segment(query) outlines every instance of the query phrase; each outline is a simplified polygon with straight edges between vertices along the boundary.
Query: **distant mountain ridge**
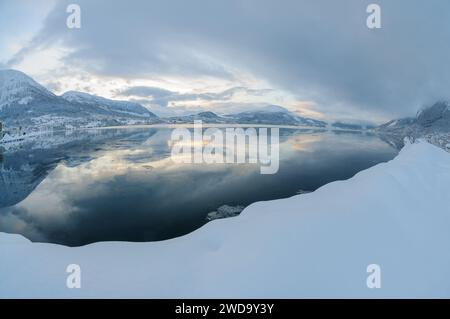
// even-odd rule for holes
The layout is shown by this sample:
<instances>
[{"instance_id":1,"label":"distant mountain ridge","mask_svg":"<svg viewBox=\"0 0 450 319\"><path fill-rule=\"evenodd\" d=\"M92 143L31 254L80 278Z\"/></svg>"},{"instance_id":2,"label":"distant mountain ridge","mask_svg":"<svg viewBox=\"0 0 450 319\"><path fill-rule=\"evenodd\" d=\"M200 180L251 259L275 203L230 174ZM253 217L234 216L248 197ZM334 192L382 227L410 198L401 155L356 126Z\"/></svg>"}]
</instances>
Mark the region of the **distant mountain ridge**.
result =
<instances>
[{"instance_id":1,"label":"distant mountain ridge","mask_svg":"<svg viewBox=\"0 0 450 319\"><path fill-rule=\"evenodd\" d=\"M268 105L235 114L225 114L219 115L210 111L206 111L191 115L160 118L145 107L138 103L133 102L112 100L82 92L70 91L60 96L54 94L22 72L14 70L0 70L0 120L7 128L26 128L27 131L40 130L44 128L61 129L140 124L169 123L192 123L196 120L201 120L206 123L217 124L251 124L272 125L303 126L323 128L328 127L326 122L299 116L280 106L274 105Z\"/></svg>"},{"instance_id":2,"label":"distant mountain ridge","mask_svg":"<svg viewBox=\"0 0 450 319\"><path fill-rule=\"evenodd\" d=\"M325 128L327 125L327 123L322 121L317 120L298 116L288 111L270 111L259 110L255 111L248 111L235 114L228 115L228 117L232 118L236 123L241 124L254 124L281 125L304 126L311 126Z\"/></svg>"},{"instance_id":3,"label":"distant mountain ridge","mask_svg":"<svg viewBox=\"0 0 450 319\"><path fill-rule=\"evenodd\" d=\"M301 126L324 128L328 125L325 122L298 116L286 110L282 112L266 111L257 110L255 111L248 111L235 114L231 114L219 115L213 112L209 111L191 115L166 118L162 120L168 123L174 124L191 123L200 120L205 123L214 124L229 124L270 125Z\"/></svg>"}]
</instances>

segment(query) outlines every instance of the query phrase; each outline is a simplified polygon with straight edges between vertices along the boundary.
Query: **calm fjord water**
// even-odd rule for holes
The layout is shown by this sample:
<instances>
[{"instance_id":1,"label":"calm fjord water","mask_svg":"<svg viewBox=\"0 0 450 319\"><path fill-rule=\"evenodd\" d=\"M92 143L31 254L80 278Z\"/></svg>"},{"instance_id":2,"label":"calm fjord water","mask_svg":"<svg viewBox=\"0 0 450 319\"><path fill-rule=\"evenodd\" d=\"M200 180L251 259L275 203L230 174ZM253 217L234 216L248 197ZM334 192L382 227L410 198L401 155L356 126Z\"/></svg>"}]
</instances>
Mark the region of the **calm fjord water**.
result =
<instances>
[{"instance_id":1,"label":"calm fjord water","mask_svg":"<svg viewBox=\"0 0 450 319\"><path fill-rule=\"evenodd\" d=\"M33 241L55 243L72 246L77 246L100 241L157 241L184 235L204 225L208 214L223 205L246 206L255 202L289 197L303 191L312 191L329 182L350 178L359 171L391 159L397 154L397 150L375 136L361 133L339 132L325 132L285 129L280 129L280 168L276 175L260 175L260 164L176 164L171 160L168 142L172 130L167 128L122 129L108 129L56 134L27 142L20 146L3 150L0 159L0 232L16 233L21 234Z\"/></svg>"}]
</instances>

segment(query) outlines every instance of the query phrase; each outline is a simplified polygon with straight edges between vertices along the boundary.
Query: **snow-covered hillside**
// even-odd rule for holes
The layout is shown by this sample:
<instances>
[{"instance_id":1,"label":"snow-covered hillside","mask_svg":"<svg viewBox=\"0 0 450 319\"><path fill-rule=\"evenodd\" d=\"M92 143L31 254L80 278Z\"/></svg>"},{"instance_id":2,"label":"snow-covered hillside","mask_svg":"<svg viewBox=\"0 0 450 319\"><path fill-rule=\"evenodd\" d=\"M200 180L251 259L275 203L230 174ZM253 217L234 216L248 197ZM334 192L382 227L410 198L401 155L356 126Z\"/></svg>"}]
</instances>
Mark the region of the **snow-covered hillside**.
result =
<instances>
[{"instance_id":1,"label":"snow-covered hillside","mask_svg":"<svg viewBox=\"0 0 450 319\"><path fill-rule=\"evenodd\" d=\"M421 109L414 118L405 118L391 121L376 128L375 131L381 135L381 137L397 145L401 143L406 136L414 139L420 138L424 138L430 142L444 149L450 149L448 146L450 142L450 102L446 101L439 101L430 106Z\"/></svg>"},{"instance_id":2,"label":"snow-covered hillside","mask_svg":"<svg viewBox=\"0 0 450 319\"><path fill-rule=\"evenodd\" d=\"M209 111L205 112L201 112L196 114L182 116L170 117L163 120L167 123L172 124L194 123L194 121L199 121L199 120L205 123L218 124L224 124L228 122L229 122L228 119L218 115L213 112Z\"/></svg>"},{"instance_id":3,"label":"snow-covered hillside","mask_svg":"<svg viewBox=\"0 0 450 319\"><path fill-rule=\"evenodd\" d=\"M448 202L450 195L450 154L428 143L421 142L406 146L394 160L361 172L349 180L331 183L314 192L276 201L256 203L246 208L238 217L214 221L186 236L162 242L144 243L99 243L77 248L70 248L48 244L34 244L17 235L0 234L0 297L226 297L230 298L249 297L360 297L364 298L395 297L450 297L450 212ZM66 289L66 267L70 264L79 264L82 270L81 289ZM366 284L367 268L371 263L381 266L381 289L369 289Z\"/></svg>"},{"instance_id":4,"label":"snow-covered hillside","mask_svg":"<svg viewBox=\"0 0 450 319\"><path fill-rule=\"evenodd\" d=\"M154 114L141 105L140 104L126 101L120 101L110 100L102 97L91 95L86 93L73 91L70 91L63 94L62 98L74 104L86 105L90 105L98 107L107 112L113 113L120 113L124 115L128 115L137 117L158 118Z\"/></svg>"},{"instance_id":5,"label":"snow-covered hillside","mask_svg":"<svg viewBox=\"0 0 450 319\"><path fill-rule=\"evenodd\" d=\"M286 110L284 111L261 110L257 111L253 111L241 112L242 113L228 115L232 122L242 124L253 124L276 125L281 125L304 126L310 126L324 128L328 125L325 122L309 118L301 117L290 112Z\"/></svg>"},{"instance_id":6,"label":"snow-covered hillside","mask_svg":"<svg viewBox=\"0 0 450 319\"><path fill-rule=\"evenodd\" d=\"M167 123L174 123L178 124L183 123L192 123L196 120L201 120L205 123L213 124L239 124L262 125L276 125L325 128L328 125L325 122L309 118L299 116L281 107L271 106L255 110L231 114L218 115L210 111L189 115L174 117L170 117L163 120Z\"/></svg>"},{"instance_id":7,"label":"snow-covered hillside","mask_svg":"<svg viewBox=\"0 0 450 319\"><path fill-rule=\"evenodd\" d=\"M124 124L150 124L157 121L157 117L144 107L136 103L110 100L78 92L70 92L62 96L58 96L49 91L22 72L14 70L0 70L0 121L5 124L5 130L10 130L20 128L25 132L54 129L70 129L80 127L91 127Z\"/></svg>"},{"instance_id":8,"label":"snow-covered hillside","mask_svg":"<svg viewBox=\"0 0 450 319\"><path fill-rule=\"evenodd\" d=\"M13 70L0 70L0 110L14 104L21 105L26 105L33 101L35 96L51 98L56 96L54 95L32 79L21 72Z\"/></svg>"}]
</instances>

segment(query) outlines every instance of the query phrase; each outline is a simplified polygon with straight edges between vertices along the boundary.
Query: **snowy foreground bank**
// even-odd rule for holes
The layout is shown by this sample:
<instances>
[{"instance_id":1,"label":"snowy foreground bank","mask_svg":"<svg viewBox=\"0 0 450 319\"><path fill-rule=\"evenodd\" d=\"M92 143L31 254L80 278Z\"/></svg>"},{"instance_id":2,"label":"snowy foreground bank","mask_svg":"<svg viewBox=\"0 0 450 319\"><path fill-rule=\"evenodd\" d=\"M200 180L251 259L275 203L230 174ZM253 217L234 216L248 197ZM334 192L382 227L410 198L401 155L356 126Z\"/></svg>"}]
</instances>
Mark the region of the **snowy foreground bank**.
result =
<instances>
[{"instance_id":1,"label":"snowy foreground bank","mask_svg":"<svg viewBox=\"0 0 450 319\"><path fill-rule=\"evenodd\" d=\"M390 297L450 297L450 154L425 142L407 145L393 161L378 165L360 173L350 180L331 183L314 192L276 201L256 203L247 208L238 217L214 221L189 235L168 241L153 243L100 243L78 248L69 248L48 244L36 244L16 235L0 234L0 297L237 297L358 297L367 298ZM80 264L82 271L82 289L66 289L66 267L70 264ZM381 265L381 289L369 289L366 284L368 264Z\"/></svg>"}]
</instances>

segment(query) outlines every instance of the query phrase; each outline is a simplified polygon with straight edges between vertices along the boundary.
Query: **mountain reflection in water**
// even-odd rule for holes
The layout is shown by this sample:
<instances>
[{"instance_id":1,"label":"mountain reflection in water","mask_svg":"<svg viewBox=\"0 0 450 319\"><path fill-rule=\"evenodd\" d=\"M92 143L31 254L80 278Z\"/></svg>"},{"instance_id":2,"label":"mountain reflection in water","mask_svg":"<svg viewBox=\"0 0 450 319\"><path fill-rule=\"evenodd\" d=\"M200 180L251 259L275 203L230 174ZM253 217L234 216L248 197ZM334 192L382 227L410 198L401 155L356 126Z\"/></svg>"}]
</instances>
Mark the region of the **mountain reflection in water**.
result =
<instances>
[{"instance_id":1,"label":"mountain reflection in water","mask_svg":"<svg viewBox=\"0 0 450 319\"><path fill-rule=\"evenodd\" d=\"M206 216L223 205L236 206L246 206L254 202L289 197L301 192L312 191L329 182L349 178L359 171L391 159L397 154L397 150L375 136L345 132L335 133L331 132L285 129L280 129L280 169L276 175L260 175L260 164L176 164L171 160L169 142L172 130L168 128L123 128L119 129L104 129L56 133L27 141L20 145L7 146L0 158L0 231L21 234L33 241L55 243L72 246L77 246L100 241L155 241L177 237L195 230L207 222Z\"/></svg>"}]
</instances>

